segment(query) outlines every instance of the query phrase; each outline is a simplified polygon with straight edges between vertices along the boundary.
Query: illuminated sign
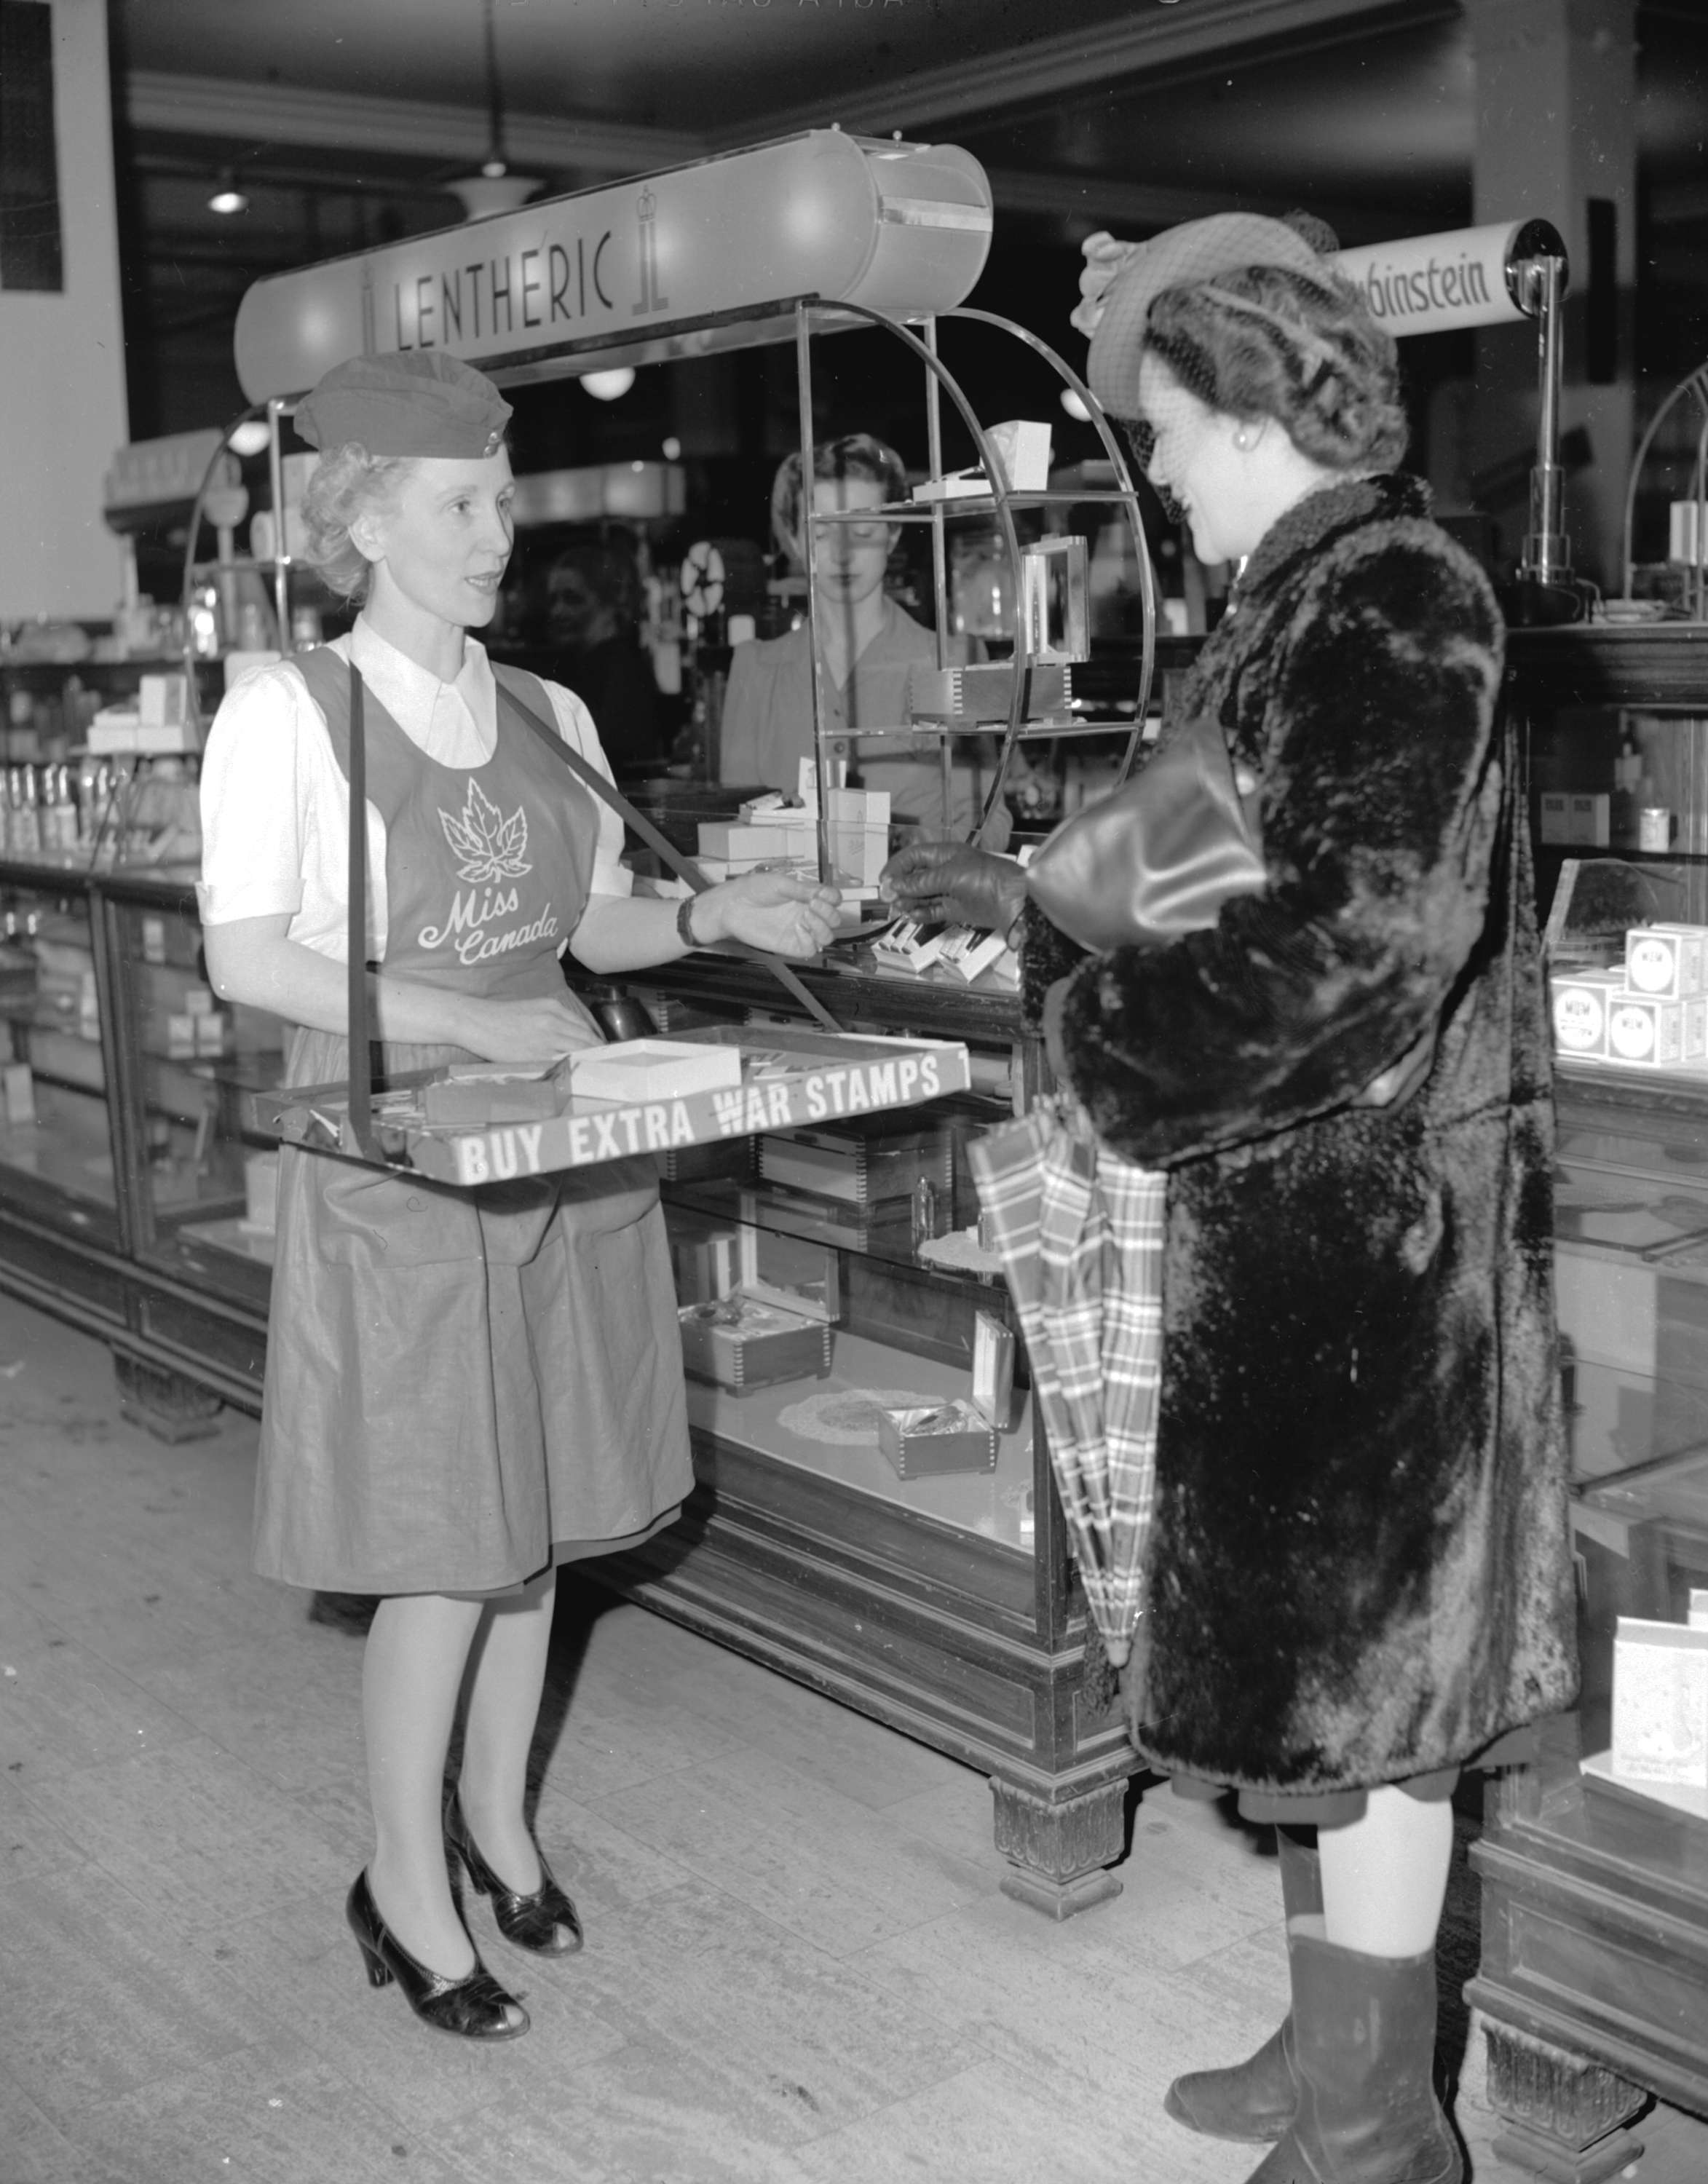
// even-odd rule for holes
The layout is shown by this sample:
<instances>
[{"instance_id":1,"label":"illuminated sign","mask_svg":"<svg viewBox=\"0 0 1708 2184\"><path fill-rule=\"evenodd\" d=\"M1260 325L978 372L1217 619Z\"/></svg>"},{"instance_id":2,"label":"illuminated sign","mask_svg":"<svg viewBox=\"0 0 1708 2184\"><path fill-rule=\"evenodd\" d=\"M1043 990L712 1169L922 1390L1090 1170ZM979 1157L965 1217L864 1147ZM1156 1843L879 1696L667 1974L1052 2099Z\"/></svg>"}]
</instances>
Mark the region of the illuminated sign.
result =
<instances>
[{"instance_id":1,"label":"illuminated sign","mask_svg":"<svg viewBox=\"0 0 1708 2184\"><path fill-rule=\"evenodd\" d=\"M1374 317L1396 336L1490 326L1533 315L1521 304L1521 284L1516 269L1526 258L1544 254L1566 255L1559 237L1546 223L1532 220L1504 222L1342 251L1336 261L1338 270L1360 288Z\"/></svg>"},{"instance_id":2,"label":"illuminated sign","mask_svg":"<svg viewBox=\"0 0 1708 2184\"><path fill-rule=\"evenodd\" d=\"M705 328L672 337L657 330L809 294L907 316L952 307L964 298L982 270L992 229L989 184L977 161L959 148L874 141L821 130L628 182L580 192L256 282L242 298L234 333L237 376L251 401L301 394L332 365L353 354L444 348L506 377L536 376L550 359L560 370L704 352L765 337L762 327Z\"/></svg>"}]
</instances>

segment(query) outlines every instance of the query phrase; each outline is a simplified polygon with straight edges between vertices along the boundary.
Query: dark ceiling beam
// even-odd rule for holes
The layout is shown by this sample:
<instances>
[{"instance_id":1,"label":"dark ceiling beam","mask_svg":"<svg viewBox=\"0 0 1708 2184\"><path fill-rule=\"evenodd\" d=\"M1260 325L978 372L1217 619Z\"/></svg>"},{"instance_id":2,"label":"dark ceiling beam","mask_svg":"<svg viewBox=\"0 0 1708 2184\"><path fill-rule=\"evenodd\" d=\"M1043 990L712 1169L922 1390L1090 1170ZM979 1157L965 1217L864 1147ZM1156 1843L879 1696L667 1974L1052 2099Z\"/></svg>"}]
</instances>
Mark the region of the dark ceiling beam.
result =
<instances>
[{"instance_id":1,"label":"dark ceiling beam","mask_svg":"<svg viewBox=\"0 0 1708 2184\"><path fill-rule=\"evenodd\" d=\"M125 115L132 131L248 142L263 152L280 146L320 147L345 152L357 145L377 153L477 164L487 150L488 122L483 102L464 105L303 90L291 86L135 70L125 81ZM504 138L511 164L520 170L537 163L557 170L621 176L644 172L701 157L706 146L695 133L600 120L551 117L505 111Z\"/></svg>"},{"instance_id":2,"label":"dark ceiling beam","mask_svg":"<svg viewBox=\"0 0 1708 2184\"><path fill-rule=\"evenodd\" d=\"M1297 194L1272 198L1243 192L1233 197L1226 188L1205 189L1136 182L1110 176L986 168L994 203L998 211L1058 218L1080 229L1108 228L1123 235L1145 235L1181 222L1234 209L1281 217L1297 207ZM1345 238L1386 233L1393 221L1364 206L1324 204L1313 194L1310 209Z\"/></svg>"},{"instance_id":3,"label":"dark ceiling beam","mask_svg":"<svg viewBox=\"0 0 1708 2184\"><path fill-rule=\"evenodd\" d=\"M1186 6L1164 7L1140 0L1128 14L1112 23L1035 39L1009 50L920 71L864 86L840 86L767 116L767 134L778 135L834 120L848 129L877 133L953 124L1041 106L1085 89L1197 74L1205 64L1231 63L1253 49L1294 52L1458 14L1454 0L1189 0ZM752 135L751 125L712 131L717 148L731 148Z\"/></svg>"}]
</instances>

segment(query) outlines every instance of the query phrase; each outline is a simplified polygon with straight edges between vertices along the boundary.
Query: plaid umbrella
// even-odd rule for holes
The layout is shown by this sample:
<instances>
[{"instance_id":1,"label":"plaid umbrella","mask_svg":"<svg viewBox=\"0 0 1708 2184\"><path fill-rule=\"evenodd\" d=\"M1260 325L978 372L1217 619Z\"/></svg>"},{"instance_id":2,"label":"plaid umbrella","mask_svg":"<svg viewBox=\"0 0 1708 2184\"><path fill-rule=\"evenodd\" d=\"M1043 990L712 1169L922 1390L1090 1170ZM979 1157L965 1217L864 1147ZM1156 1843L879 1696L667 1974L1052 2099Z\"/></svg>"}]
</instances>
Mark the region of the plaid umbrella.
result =
<instances>
[{"instance_id":1,"label":"plaid umbrella","mask_svg":"<svg viewBox=\"0 0 1708 2184\"><path fill-rule=\"evenodd\" d=\"M1161 1291L1164 1176L1125 1161L1098 1143L1077 1106L1043 1102L1022 1121L975 1140L969 1150L981 1204L989 1218L1026 1338L1035 1390L1044 1419L1052 1463L1091 1613L1114 1667L1128 1661L1141 1606L1144 1552L1153 1502L1156 1427L1162 1357Z\"/></svg>"}]
</instances>

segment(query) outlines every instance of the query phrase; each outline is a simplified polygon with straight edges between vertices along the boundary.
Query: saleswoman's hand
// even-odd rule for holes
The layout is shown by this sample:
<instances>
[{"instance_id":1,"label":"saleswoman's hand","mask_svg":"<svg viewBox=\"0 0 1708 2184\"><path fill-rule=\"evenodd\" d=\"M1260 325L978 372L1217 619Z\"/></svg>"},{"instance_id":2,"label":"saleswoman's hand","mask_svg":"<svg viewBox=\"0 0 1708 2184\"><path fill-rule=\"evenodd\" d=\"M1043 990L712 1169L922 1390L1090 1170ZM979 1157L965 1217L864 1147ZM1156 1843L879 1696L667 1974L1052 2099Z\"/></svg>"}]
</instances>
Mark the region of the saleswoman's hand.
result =
<instances>
[{"instance_id":1,"label":"saleswoman's hand","mask_svg":"<svg viewBox=\"0 0 1708 2184\"><path fill-rule=\"evenodd\" d=\"M552 1062L568 1052L603 1044L601 1035L583 1011L567 995L514 1000L470 999L463 1004L466 1017L460 1043L487 1061L515 1064Z\"/></svg>"},{"instance_id":2,"label":"saleswoman's hand","mask_svg":"<svg viewBox=\"0 0 1708 2184\"><path fill-rule=\"evenodd\" d=\"M931 922L957 922L1008 933L1026 894L1024 872L1015 861L959 842L924 840L913 842L892 856L881 874L882 892L902 913Z\"/></svg>"},{"instance_id":3,"label":"saleswoman's hand","mask_svg":"<svg viewBox=\"0 0 1708 2184\"><path fill-rule=\"evenodd\" d=\"M695 898L691 922L695 938L707 946L725 937L784 956L805 958L818 955L834 937L840 895L836 888L801 879L784 871L757 871L710 888Z\"/></svg>"}]
</instances>

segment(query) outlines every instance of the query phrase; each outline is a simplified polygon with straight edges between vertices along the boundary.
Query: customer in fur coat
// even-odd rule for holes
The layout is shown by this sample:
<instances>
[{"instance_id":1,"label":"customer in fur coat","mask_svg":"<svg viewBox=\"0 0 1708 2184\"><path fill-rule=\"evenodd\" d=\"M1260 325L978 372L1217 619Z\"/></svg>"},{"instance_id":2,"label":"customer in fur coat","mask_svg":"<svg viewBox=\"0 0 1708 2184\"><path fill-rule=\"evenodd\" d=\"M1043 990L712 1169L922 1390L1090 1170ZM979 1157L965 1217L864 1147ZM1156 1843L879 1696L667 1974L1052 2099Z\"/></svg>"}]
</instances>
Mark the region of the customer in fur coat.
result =
<instances>
[{"instance_id":1,"label":"customer in fur coat","mask_svg":"<svg viewBox=\"0 0 1708 2184\"><path fill-rule=\"evenodd\" d=\"M1237 1790L1246 1815L1278 1825L1293 2005L1280 2031L1248 2063L1178 2080L1166 2105L1190 2129L1274 2144L1251 2184L1459 2184L1462 2156L1433 2092L1434 1945L1452 1844L1451 1793L1461 1769L1517 1757L1515 1733L1571 1702L1577 1680L1552 1284L1550 1046L1512 743L1497 721L1503 631L1482 575L1431 521L1426 489L1396 469L1405 441L1393 343L1306 234L1291 224L1232 214L1188 225L1124 255L1093 341L1090 377L1108 410L1134 424L1152 479L1182 510L1200 558L1239 566L1228 612L1171 705L1170 722L1212 714L1258 789L1267 887L1225 904L1214 929L1086 958L1027 905L1018 866L962 844L918 844L891 862L890 889L907 908L1018 931L1026 989L1058 1069L1116 1152L1167 1173L1163 1367L1146 1607L1122 1685L1134 1742L1160 1770Z\"/></svg>"}]
</instances>

